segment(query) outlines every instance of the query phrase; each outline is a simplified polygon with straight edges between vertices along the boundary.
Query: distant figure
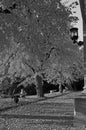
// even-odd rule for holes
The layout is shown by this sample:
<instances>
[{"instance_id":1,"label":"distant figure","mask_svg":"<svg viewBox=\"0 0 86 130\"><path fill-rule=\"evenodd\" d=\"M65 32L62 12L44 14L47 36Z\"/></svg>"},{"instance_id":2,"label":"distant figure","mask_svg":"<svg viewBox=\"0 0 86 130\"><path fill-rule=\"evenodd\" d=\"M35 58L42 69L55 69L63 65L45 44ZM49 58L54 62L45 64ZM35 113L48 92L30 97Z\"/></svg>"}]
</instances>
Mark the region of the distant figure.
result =
<instances>
[{"instance_id":1,"label":"distant figure","mask_svg":"<svg viewBox=\"0 0 86 130\"><path fill-rule=\"evenodd\" d=\"M16 104L20 101L19 100L18 96L16 96L14 97L14 101Z\"/></svg>"}]
</instances>

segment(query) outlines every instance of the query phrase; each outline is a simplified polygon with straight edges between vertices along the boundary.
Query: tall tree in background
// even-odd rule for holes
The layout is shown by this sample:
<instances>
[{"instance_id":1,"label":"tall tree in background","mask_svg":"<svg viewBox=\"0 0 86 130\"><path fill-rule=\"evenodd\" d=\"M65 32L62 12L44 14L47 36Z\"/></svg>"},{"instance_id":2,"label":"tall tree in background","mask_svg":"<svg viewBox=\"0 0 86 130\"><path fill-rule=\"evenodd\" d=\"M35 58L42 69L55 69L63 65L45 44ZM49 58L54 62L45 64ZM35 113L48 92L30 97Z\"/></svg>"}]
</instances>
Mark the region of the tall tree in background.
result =
<instances>
[{"instance_id":1,"label":"tall tree in background","mask_svg":"<svg viewBox=\"0 0 86 130\"><path fill-rule=\"evenodd\" d=\"M43 87L43 80L47 80L49 82L55 81L56 79L56 84L62 85L64 81L62 77L66 77L65 76L69 78L68 75L69 74L71 75L68 70L68 68L74 64L76 64L76 66L80 64L81 66L81 62L80 57L82 56L77 54L79 54L77 46L74 46L70 39L69 38L69 28L70 22L74 20L76 21L78 19L74 17L70 17L71 11L67 8L63 6L59 0L3 0L0 4L0 42L1 56L0 61L1 67L0 72L1 70L1 76L4 76L9 75L13 78L16 74L27 76L29 76L29 79L33 77L35 79L34 81L36 85L37 91L37 95L40 97L44 97L42 85Z\"/></svg>"}]
</instances>

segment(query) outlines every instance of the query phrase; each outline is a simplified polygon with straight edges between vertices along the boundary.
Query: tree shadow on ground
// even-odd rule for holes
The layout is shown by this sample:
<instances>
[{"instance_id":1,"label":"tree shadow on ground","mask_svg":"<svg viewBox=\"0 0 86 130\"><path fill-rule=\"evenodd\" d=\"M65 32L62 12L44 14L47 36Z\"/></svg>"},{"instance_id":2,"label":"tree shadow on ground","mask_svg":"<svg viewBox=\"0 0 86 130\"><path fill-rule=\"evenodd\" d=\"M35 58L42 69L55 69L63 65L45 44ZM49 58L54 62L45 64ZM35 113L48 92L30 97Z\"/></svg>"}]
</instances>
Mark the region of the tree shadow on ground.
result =
<instances>
[{"instance_id":1,"label":"tree shadow on ground","mask_svg":"<svg viewBox=\"0 0 86 130\"><path fill-rule=\"evenodd\" d=\"M65 93L59 95L55 95L50 97L36 98L32 100L34 101L21 101L17 104L13 104L12 106L7 106L3 108L0 108L0 113L3 112L14 109L19 107L24 106L35 103L39 103L38 102L47 100L52 99L56 97L59 97L67 95L71 93L72 92L69 92ZM29 97L28 100L30 100ZM62 98L62 100L63 100L63 99Z\"/></svg>"}]
</instances>

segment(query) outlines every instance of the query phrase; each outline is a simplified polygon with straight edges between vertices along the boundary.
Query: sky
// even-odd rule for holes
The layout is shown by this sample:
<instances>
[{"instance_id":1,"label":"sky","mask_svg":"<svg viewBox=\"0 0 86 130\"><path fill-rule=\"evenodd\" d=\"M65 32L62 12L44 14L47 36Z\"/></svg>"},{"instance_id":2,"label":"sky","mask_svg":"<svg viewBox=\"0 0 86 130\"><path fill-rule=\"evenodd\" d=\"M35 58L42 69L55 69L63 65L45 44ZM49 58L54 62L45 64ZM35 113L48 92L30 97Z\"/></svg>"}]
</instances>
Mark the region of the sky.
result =
<instances>
[{"instance_id":1,"label":"sky","mask_svg":"<svg viewBox=\"0 0 86 130\"><path fill-rule=\"evenodd\" d=\"M72 11L76 11L77 12L73 14L79 18L79 19L77 24L73 23L72 23L74 27L77 27L78 29L78 34L79 36L78 41L83 41L83 22L81 14L81 12L79 0L62 0L62 4L63 3L67 6L71 4L73 2L77 1L79 4L79 5L76 5L78 6L74 9L72 9Z\"/></svg>"}]
</instances>

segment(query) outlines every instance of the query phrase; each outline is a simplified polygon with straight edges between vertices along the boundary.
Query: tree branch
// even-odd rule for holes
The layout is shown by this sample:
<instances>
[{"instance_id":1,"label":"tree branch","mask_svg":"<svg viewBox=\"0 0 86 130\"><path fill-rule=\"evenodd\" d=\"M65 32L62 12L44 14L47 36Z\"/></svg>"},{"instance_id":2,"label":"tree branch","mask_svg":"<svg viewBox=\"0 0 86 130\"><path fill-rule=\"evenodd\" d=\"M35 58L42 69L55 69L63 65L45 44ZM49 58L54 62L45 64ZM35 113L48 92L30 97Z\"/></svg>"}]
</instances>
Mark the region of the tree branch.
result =
<instances>
[{"instance_id":1,"label":"tree branch","mask_svg":"<svg viewBox=\"0 0 86 130\"><path fill-rule=\"evenodd\" d=\"M26 64L33 72L35 75L35 69L29 64L27 60L23 57L24 64Z\"/></svg>"}]
</instances>

